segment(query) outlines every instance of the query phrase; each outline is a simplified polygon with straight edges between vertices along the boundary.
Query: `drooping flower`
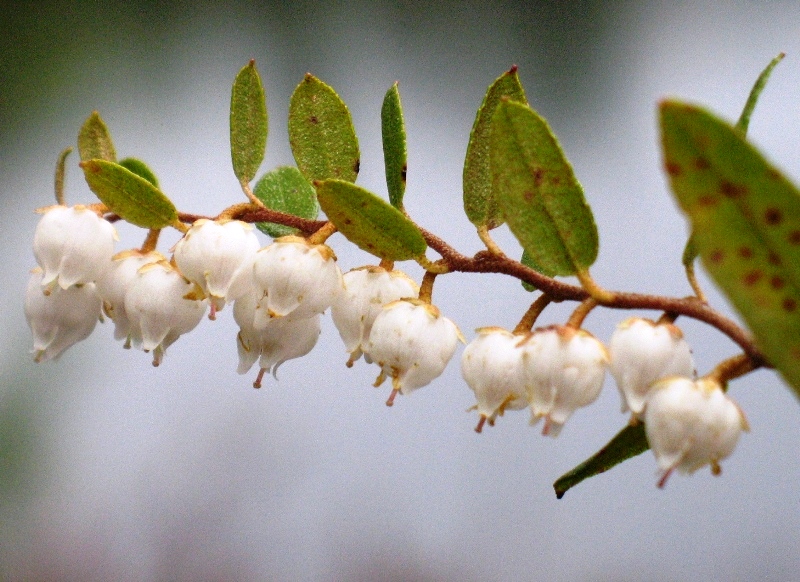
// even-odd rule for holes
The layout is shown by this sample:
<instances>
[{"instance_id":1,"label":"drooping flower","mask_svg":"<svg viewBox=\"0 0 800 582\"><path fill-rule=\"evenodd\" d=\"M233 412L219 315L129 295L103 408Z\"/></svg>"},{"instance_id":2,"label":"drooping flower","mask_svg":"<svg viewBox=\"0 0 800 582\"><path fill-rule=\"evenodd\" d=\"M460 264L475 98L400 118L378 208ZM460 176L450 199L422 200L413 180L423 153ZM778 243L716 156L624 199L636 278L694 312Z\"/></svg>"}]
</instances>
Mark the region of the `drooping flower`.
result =
<instances>
[{"instance_id":1,"label":"drooping flower","mask_svg":"<svg viewBox=\"0 0 800 582\"><path fill-rule=\"evenodd\" d=\"M331 306L337 293L342 290L342 275L336 263L336 256L328 245L308 243L303 237L288 236L277 239L270 245L257 252L253 265L253 283L260 296L258 307L255 313L255 326L261 328L265 327L270 318L291 316L299 319L322 313Z\"/></svg>"},{"instance_id":2,"label":"drooping flower","mask_svg":"<svg viewBox=\"0 0 800 582\"><path fill-rule=\"evenodd\" d=\"M332 318L350 356L347 363L349 367L364 354L366 362L371 363L370 355L364 352L374 320L386 304L404 298L417 298L420 287L402 271L390 271L378 266L369 266L351 270L343 276L344 289L337 294L331 308Z\"/></svg>"},{"instance_id":3,"label":"drooping flower","mask_svg":"<svg viewBox=\"0 0 800 582\"><path fill-rule=\"evenodd\" d=\"M534 331L523 345L526 381L531 411L531 424L535 424L544 417L545 421L542 434L556 437L569 417L579 408L589 405L598 398L603 384L608 357L605 347L587 331L566 326L553 326Z\"/></svg>"},{"instance_id":4,"label":"drooping flower","mask_svg":"<svg viewBox=\"0 0 800 582\"><path fill-rule=\"evenodd\" d=\"M206 298L198 299L204 295L165 260L148 264L139 269L125 296L124 302L125 310L130 323L129 334L134 345L139 346L146 352L153 351L153 366L160 365L165 350L183 334L189 332L199 324L206 310L207 302Z\"/></svg>"},{"instance_id":5,"label":"drooping flower","mask_svg":"<svg viewBox=\"0 0 800 582\"><path fill-rule=\"evenodd\" d=\"M477 402L475 407L480 415L480 420L475 432L481 432L484 422L494 423L495 418L506 410L519 410L529 406L523 364L523 350L520 344L521 337L499 327L484 327L477 330L478 336L464 348L461 362L462 376L475 394Z\"/></svg>"},{"instance_id":6,"label":"drooping flower","mask_svg":"<svg viewBox=\"0 0 800 582\"><path fill-rule=\"evenodd\" d=\"M242 296L235 301L233 310L234 318L240 328L237 337L237 347L239 355L238 374L245 374L258 359L261 368L253 387L260 387L264 373L270 371L277 379L277 369L284 361L301 357L309 353L317 343L321 328L319 314L304 318L271 318L263 328L256 328L254 323L257 300L255 294L251 292Z\"/></svg>"},{"instance_id":7,"label":"drooping flower","mask_svg":"<svg viewBox=\"0 0 800 582\"><path fill-rule=\"evenodd\" d=\"M181 273L190 281L197 284L208 297L211 305L210 319L214 319L216 311L222 310L226 303L236 299L246 291L251 273L246 271L252 269L252 262L260 246L252 225L237 220L219 221L201 219L194 222L186 234L174 247L174 259Z\"/></svg>"},{"instance_id":8,"label":"drooping flower","mask_svg":"<svg viewBox=\"0 0 800 582\"><path fill-rule=\"evenodd\" d=\"M140 268L148 264L160 261L165 261L165 257L156 251L144 253L137 250L128 250L117 254L112 258L110 268L105 271L96 282L98 292L103 300L103 310L107 316L111 318L115 325L114 337L118 340L125 339L125 347L130 347L131 324L125 308L125 297Z\"/></svg>"},{"instance_id":9,"label":"drooping flower","mask_svg":"<svg viewBox=\"0 0 800 582\"><path fill-rule=\"evenodd\" d=\"M429 383L442 373L453 354L459 339L464 340L456 325L451 320L442 316L436 306L417 300L403 299L385 305L374 321L367 345L367 352L382 370L374 385L379 386L387 376L391 378L393 390L386 404L391 406L397 393L405 395Z\"/></svg>"},{"instance_id":10,"label":"drooping flower","mask_svg":"<svg viewBox=\"0 0 800 582\"><path fill-rule=\"evenodd\" d=\"M707 377L696 380L683 377L672 377L657 381L652 388L644 414L645 430L648 440L662 474L658 487L663 487L672 472L691 473L706 465L711 465L712 473L718 475L721 471L719 462L729 456L733 451L743 430L749 430L745 416L736 403L725 394L717 381Z\"/></svg>"},{"instance_id":11,"label":"drooping flower","mask_svg":"<svg viewBox=\"0 0 800 582\"><path fill-rule=\"evenodd\" d=\"M681 330L673 324L667 322L657 323L647 319L633 317L625 320L618 325L609 342L610 364L610 372L615 379L622 399L622 412L630 411L635 418L642 414L650 388L657 380L671 376L693 377L695 369L690 347L683 337Z\"/></svg>"},{"instance_id":12,"label":"drooping flower","mask_svg":"<svg viewBox=\"0 0 800 582\"><path fill-rule=\"evenodd\" d=\"M26 292L24 308L26 320L33 333L33 345L34 361L41 362L57 359L66 349L90 335L101 316L101 300L93 283L73 285L65 289L56 286L46 294L42 286L43 274L41 269L35 269L30 277Z\"/></svg>"},{"instance_id":13,"label":"drooping flower","mask_svg":"<svg viewBox=\"0 0 800 582\"><path fill-rule=\"evenodd\" d=\"M43 269L42 286L49 290L56 284L64 290L74 285L94 282L110 265L116 234L114 227L107 221L85 206L68 207L64 206L53 206L44 210L44 214L37 225L34 235L33 250L38 264Z\"/></svg>"}]
</instances>

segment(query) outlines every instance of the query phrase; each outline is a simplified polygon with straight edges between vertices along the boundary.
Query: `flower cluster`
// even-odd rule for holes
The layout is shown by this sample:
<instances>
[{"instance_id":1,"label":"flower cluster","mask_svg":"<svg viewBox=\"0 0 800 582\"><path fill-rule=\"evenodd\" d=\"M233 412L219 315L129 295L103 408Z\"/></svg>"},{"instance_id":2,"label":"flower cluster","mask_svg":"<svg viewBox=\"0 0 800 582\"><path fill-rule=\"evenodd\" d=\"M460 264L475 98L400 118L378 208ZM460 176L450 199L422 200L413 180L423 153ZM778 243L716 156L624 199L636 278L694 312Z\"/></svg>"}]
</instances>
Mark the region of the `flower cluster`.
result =
<instances>
[{"instance_id":1,"label":"flower cluster","mask_svg":"<svg viewBox=\"0 0 800 582\"><path fill-rule=\"evenodd\" d=\"M307 355L317 343L321 328L321 315L329 309L345 346L348 367L361 358L380 367L376 387L389 377L393 386L386 404L433 381L443 372L463 336L456 325L420 294L420 287L404 273L379 266L362 266L342 275L331 247L299 236L284 236L261 248L251 224L235 220L196 220L174 247L171 259L152 249L131 249L114 254L115 228L92 208L56 206L45 209L34 238L34 254L39 265L33 272L26 292L25 313L33 333L36 362L57 358L65 349L89 335L104 312L115 324L115 339L153 354L153 365L159 365L168 347L199 324L207 310L212 321L230 302L237 325L238 373L247 373L257 361L260 369L253 386L259 387L266 371L275 375L282 362ZM631 423L645 422L647 438L662 473L661 486L673 471L690 472L708 464L718 474L720 461L730 455L747 420L714 377L696 378L691 351L679 328L670 322L630 318L618 325L607 347L579 325L567 324L513 332L497 327L479 328L475 339L464 348L461 364L462 375L475 395L479 419L477 433L508 410L530 409L531 425L543 420L542 434L557 437L572 413L598 399L608 369L620 392L623 412L631 412Z\"/></svg>"}]
</instances>

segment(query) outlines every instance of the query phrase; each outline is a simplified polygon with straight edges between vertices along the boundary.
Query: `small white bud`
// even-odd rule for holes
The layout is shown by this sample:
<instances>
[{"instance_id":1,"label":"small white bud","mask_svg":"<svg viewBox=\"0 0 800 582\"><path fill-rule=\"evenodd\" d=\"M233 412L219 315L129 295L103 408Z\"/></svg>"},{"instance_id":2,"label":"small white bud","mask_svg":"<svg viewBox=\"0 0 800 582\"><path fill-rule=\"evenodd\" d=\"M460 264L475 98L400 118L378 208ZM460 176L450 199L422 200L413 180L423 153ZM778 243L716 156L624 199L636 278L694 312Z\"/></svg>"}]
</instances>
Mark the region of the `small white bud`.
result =
<instances>
[{"instance_id":1,"label":"small white bud","mask_svg":"<svg viewBox=\"0 0 800 582\"><path fill-rule=\"evenodd\" d=\"M413 280L401 271L389 271L377 266L369 266L351 270L343 276L344 290L337 294L331 308L332 318L350 356L347 365L350 367L364 352L374 320L386 304L403 298L417 298L420 289ZM364 353L365 359L368 363L372 361L369 354Z\"/></svg>"},{"instance_id":2,"label":"small white bud","mask_svg":"<svg viewBox=\"0 0 800 582\"><path fill-rule=\"evenodd\" d=\"M165 350L183 334L189 332L199 324L206 310L207 300L197 298L202 297L202 293L165 260L155 263L150 263L139 269L125 296L124 304L126 313L130 322L130 336L134 344L141 347L146 352L153 350L153 365L158 366L161 362Z\"/></svg>"},{"instance_id":3,"label":"small white bud","mask_svg":"<svg viewBox=\"0 0 800 582\"><path fill-rule=\"evenodd\" d=\"M194 222L186 234L174 247L174 258L179 270L190 281L197 284L209 298L211 305L211 320L216 312L223 309L226 303L236 299L247 290L246 285L236 283L240 277L248 278L252 274L243 272L252 269L252 262L260 246L252 225L236 220L221 222L203 219Z\"/></svg>"},{"instance_id":4,"label":"small white bud","mask_svg":"<svg viewBox=\"0 0 800 582\"><path fill-rule=\"evenodd\" d=\"M393 391L386 403L391 406L397 393L405 395L429 383L442 373L453 354L460 338L463 342L463 337L455 324L447 318L443 317L435 306L418 300L398 300L384 306L374 321L367 345L367 352L382 370L374 385L379 386L387 376L392 378Z\"/></svg>"},{"instance_id":5,"label":"small white bud","mask_svg":"<svg viewBox=\"0 0 800 582\"><path fill-rule=\"evenodd\" d=\"M554 326L534 331L523 345L525 364L526 383L531 409L531 424L535 424L543 417L545 422L542 434L556 437L569 417L579 408L591 404L598 398L603 384L608 357L605 347L587 331L564 326Z\"/></svg>"},{"instance_id":6,"label":"small white bud","mask_svg":"<svg viewBox=\"0 0 800 582\"><path fill-rule=\"evenodd\" d=\"M116 232L113 226L87 207L81 206L70 207L62 206L54 206L47 209L37 225L34 236L33 249L37 261L44 271L41 286L51 288L56 284L64 289L73 285L93 282L110 266Z\"/></svg>"},{"instance_id":7,"label":"small white bud","mask_svg":"<svg viewBox=\"0 0 800 582\"><path fill-rule=\"evenodd\" d=\"M35 269L30 277L26 292L24 308L26 320L33 333L33 345L34 361L39 362L57 359L66 349L90 335L101 315L101 301L93 283L74 285L64 289L57 286L44 293L42 286L43 275L40 269Z\"/></svg>"},{"instance_id":8,"label":"small white bud","mask_svg":"<svg viewBox=\"0 0 800 582\"><path fill-rule=\"evenodd\" d=\"M255 319L256 327L264 328L270 318L289 316L303 318L322 313L333 303L336 294L342 290L342 275L336 263L335 253L328 246L311 244L301 237L287 236L278 239L270 245L257 252L253 266L253 278L254 286L261 295Z\"/></svg>"},{"instance_id":9,"label":"small white bud","mask_svg":"<svg viewBox=\"0 0 800 582\"><path fill-rule=\"evenodd\" d=\"M679 377L672 377L657 381L652 388L644 415L646 436L662 474L658 487L663 487L674 469L682 473L691 473L710 463L714 475L720 474L719 462L732 453L742 431L748 429L746 418L737 404L724 393L719 383L709 378L692 379Z\"/></svg>"},{"instance_id":10,"label":"small white bud","mask_svg":"<svg viewBox=\"0 0 800 582\"><path fill-rule=\"evenodd\" d=\"M464 348L461 362L462 376L475 394L477 402L476 408L481 417L475 432L480 432L486 420L492 425L496 417L503 414L505 410L519 410L528 406L528 402L523 365L523 350L520 343L523 338L499 327L484 327L477 330L478 336Z\"/></svg>"},{"instance_id":11,"label":"small white bud","mask_svg":"<svg viewBox=\"0 0 800 582\"><path fill-rule=\"evenodd\" d=\"M622 400L622 413L630 410L634 417L638 417L642 414L650 388L654 382L662 378L673 376L693 377L695 369L690 347L683 337L681 330L672 323L656 323L647 319L633 317L625 320L618 325L609 342L609 351L611 360L610 371L616 381Z\"/></svg>"}]
</instances>

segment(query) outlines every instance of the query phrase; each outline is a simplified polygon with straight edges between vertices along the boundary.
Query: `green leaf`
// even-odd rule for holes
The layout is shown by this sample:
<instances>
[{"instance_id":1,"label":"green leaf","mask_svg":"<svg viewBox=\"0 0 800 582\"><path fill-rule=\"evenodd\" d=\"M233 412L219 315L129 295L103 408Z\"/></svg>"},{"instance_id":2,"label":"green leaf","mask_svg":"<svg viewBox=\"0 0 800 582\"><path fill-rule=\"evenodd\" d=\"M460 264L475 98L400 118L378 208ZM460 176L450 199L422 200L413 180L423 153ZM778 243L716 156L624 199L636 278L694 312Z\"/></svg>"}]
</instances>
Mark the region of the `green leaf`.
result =
<instances>
[{"instance_id":1,"label":"green leaf","mask_svg":"<svg viewBox=\"0 0 800 582\"><path fill-rule=\"evenodd\" d=\"M407 156L406 134L404 124L402 108L397 81L387 92L384 99L381 112L382 130L382 137L387 185L390 203L395 207L402 210L403 206L403 198L406 186Z\"/></svg>"},{"instance_id":2,"label":"green leaf","mask_svg":"<svg viewBox=\"0 0 800 582\"><path fill-rule=\"evenodd\" d=\"M584 480L607 471L623 461L638 455L649 449L645 433L644 424L640 423L634 426L626 426L601 449L591 457L561 477L553 484L557 498L561 499L568 490Z\"/></svg>"},{"instance_id":3,"label":"green leaf","mask_svg":"<svg viewBox=\"0 0 800 582\"><path fill-rule=\"evenodd\" d=\"M320 208L315 190L298 169L292 166L283 166L275 169L263 175L257 183L254 189L255 196L261 200L267 208L280 211L310 220L316 219ZM268 222L260 222L255 224L258 229L274 238L298 233L296 228Z\"/></svg>"},{"instance_id":4,"label":"green leaf","mask_svg":"<svg viewBox=\"0 0 800 582\"><path fill-rule=\"evenodd\" d=\"M240 182L247 183L253 179L264 158L268 131L268 120L265 93L261 80L255 65L255 61L251 60L236 76L231 93L230 122L230 137L232 161L234 173Z\"/></svg>"},{"instance_id":5,"label":"green leaf","mask_svg":"<svg viewBox=\"0 0 800 582\"><path fill-rule=\"evenodd\" d=\"M289 136L291 149L299 169L312 183L317 180L338 179L354 182L358 174L360 163L358 142L349 112L346 106L332 88L310 74L306 74L302 82L297 86L290 100L289 115Z\"/></svg>"},{"instance_id":6,"label":"green leaf","mask_svg":"<svg viewBox=\"0 0 800 582\"><path fill-rule=\"evenodd\" d=\"M553 273L543 268L533 260L527 251L523 251L523 253L520 262L524 265L538 272L547 276L552 277ZM522 285L524 289L530 292L535 291L536 287L525 281L521 281Z\"/></svg>"},{"instance_id":7,"label":"green leaf","mask_svg":"<svg viewBox=\"0 0 800 582\"><path fill-rule=\"evenodd\" d=\"M665 166L673 192L689 219L698 253L709 274L730 299L753 333L759 348L800 396L800 192L751 145L736 128L700 108L674 101L664 101L660 110Z\"/></svg>"},{"instance_id":8,"label":"green leaf","mask_svg":"<svg viewBox=\"0 0 800 582\"><path fill-rule=\"evenodd\" d=\"M584 197L583 190L546 121L526 105L503 99L498 106L493 118L490 145L490 161L494 196L509 227L531 259L543 269L555 275L572 275L587 268L595 261L598 251L598 234L592 213Z\"/></svg>"},{"instance_id":9,"label":"green leaf","mask_svg":"<svg viewBox=\"0 0 800 582\"><path fill-rule=\"evenodd\" d=\"M397 261L413 259L424 254L427 245L419 228L400 211L372 193L347 181L337 180L326 180L315 184L320 205L328 218L347 239L362 249L382 259Z\"/></svg>"},{"instance_id":10,"label":"green leaf","mask_svg":"<svg viewBox=\"0 0 800 582\"><path fill-rule=\"evenodd\" d=\"M133 173L143 178L149 182L158 189L158 182L157 178L151 169L142 161L138 159L129 157L120 161L119 164Z\"/></svg>"},{"instance_id":11,"label":"green leaf","mask_svg":"<svg viewBox=\"0 0 800 582\"><path fill-rule=\"evenodd\" d=\"M106 125L97 111L93 111L91 115L86 119L79 132L78 139L78 147L81 161L85 161L93 159L100 159L112 162L116 162L116 154L110 134Z\"/></svg>"},{"instance_id":12,"label":"green leaf","mask_svg":"<svg viewBox=\"0 0 800 582\"><path fill-rule=\"evenodd\" d=\"M88 160L81 163L86 180L90 188L109 209L128 222L144 228L156 229L171 225L178 219L177 211L173 204L160 190L147 180L116 163L103 160Z\"/></svg>"},{"instance_id":13,"label":"green leaf","mask_svg":"<svg viewBox=\"0 0 800 582\"><path fill-rule=\"evenodd\" d=\"M527 104L526 96L517 74L517 67L513 66L510 70L503 74L490 85L478 110L470 135L463 172L463 197L465 213L470 221L477 227L486 226L489 230L499 226L504 222L493 193L492 178L490 168L490 145L493 117L498 106L503 98L522 103Z\"/></svg>"},{"instance_id":14,"label":"green leaf","mask_svg":"<svg viewBox=\"0 0 800 582\"><path fill-rule=\"evenodd\" d=\"M774 57L761 73L752 88L747 101L735 127L741 132L743 136L747 134L750 118L760 95L764 88L775 66L784 58L785 54L781 53Z\"/></svg>"}]
</instances>

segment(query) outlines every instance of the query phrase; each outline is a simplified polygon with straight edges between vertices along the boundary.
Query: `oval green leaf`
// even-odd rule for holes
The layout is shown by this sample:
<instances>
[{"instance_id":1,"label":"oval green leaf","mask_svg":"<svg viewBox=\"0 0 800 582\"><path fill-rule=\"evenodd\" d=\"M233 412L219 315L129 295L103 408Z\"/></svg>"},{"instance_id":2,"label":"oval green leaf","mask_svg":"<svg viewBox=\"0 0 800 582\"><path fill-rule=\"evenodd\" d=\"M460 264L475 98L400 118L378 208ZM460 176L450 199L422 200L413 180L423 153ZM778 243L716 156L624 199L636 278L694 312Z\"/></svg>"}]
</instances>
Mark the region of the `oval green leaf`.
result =
<instances>
[{"instance_id":1,"label":"oval green leaf","mask_svg":"<svg viewBox=\"0 0 800 582\"><path fill-rule=\"evenodd\" d=\"M280 211L310 220L316 219L320 208L315 190L298 169L292 166L283 166L275 169L263 175L257 183L254 189L255 196L261 200L267 208ZM274 238L295 234L299 231L294 228L278 224L266 222L259 222L255 224L259 230Z\"/></svg>"},{"instance_id":2,"label":"oval green leaf","mask_svg":"<svg viewBox=\"0 0 800 582\"><path fill-rule=\"evenodd\" d=\"M338 179L354 182L358 174L360 163L360 156L358 142L348 108L332 88L310 74L306 74L302 82L297 86L290 100L289 113L289 136L291 149L298 167L310 182L329 179Z\"/></svg>"},{"instance_id":3,"label":"oval green leaf","mask_svg":"<svg viewBox=\"0 0 800 582\"><path fill-rule=\"evenodd\" d=\"M315 183L320 205L328 218L347 239L362 249L382 259L397 261L414 259L424 254L427 244L419 228L400 211L372 193L347 181L337 180L327 180Z\"/></svg>"},{"instance_id":4,"label":"oval green leaf","mask_svg":"<svg viewBox=\"0 0 800 582\"><path fill-rule=\"evenodd\" d=\"M80 163L89 187L108 208L126 221L143 228L156 229L171 225L178 219L177 210L169 199L156 187L147 180L116 163L103 160L87 160Z\"/></svg>"},{"instance_id":5,"label":"oval green leaf","mask_svg":"<svg viewBox=\"0 0 800 582\"><path fill-rule=\"evenodd\" d=\"M93 159L100 159L112 162L116 162L116 152L107 127L97 111L93 111L92 113L86 120L79 131L78 138L78 148L81 161L85 161Z\"/></svg>"},{"instance_id":6,"label":"oval green leaf","mask_svg":"<svg viewBox=\"0 0 800 582\"><path fill-rule=\"evenodd\" d=\"M478 110L470 135L463 172L463 199L465 212L469 220L477 227L485 226L492 229L502 224L503 220L493 194L489 154L492 124L494 114L503 97L521 103L527 104L525 93L517 74L517 67L513 66L490 85Z\"/></svg>"},{"instance_id":7,"label":"oval green leaf","mask_svg":"<svg viewBox=\"0 0 800 582\"><path fill-rule=\"evenodd\" d=\"M591 457L558 479L554 484L554 488L557 498L561 499L567 491L579 483L593 476L603 473L624 461L640 454L649 449L649 445L646 439L644 424L640 423L634 426L626 426L601 449Z\"/></svg>"},{"instance_id":8,"label":"oval green leaf","mask_svg":"<svg viewBox=\"0 0 800 582\"><path fill-rule=\"evenodd\" d=\"M231 93L230 122L230 137L232 161L234 172L240 182L247 183L253 179L264 158L268 131L268 120L265 93L261 80L255 65L255 61L251 60L236 76Z\"/></svg>"},{"instance_id":9,"label":"oval green leaf","mask_svg":"<svg viewBox=\"0 0 800 582\"><path fill-rule=\"evenodd\" d=\"M598 251L598 233L591 210L586 202L583 191L557 140L544 119L526 105L503 99L498 106L493 118L490 145L490 163L494 196L509 227L533 262L554 275L572 275L587 268L595 261Z\"/></svg>"},{"instance_id":10,"label":"oval green leaf","mask_svg":"<svg viewBox=\"0 0 800 582\"><path fill-rule=\"evenodd\" d=\"M120 165L137 175L143 178L149 182L158 189L158 181L153 171L142 161L138 159L129 157L120 161L119 164Z\"/></svg>"},{"instance_id":11,"label":"oval green leaf","mask_svg":"<svg viewBox=\"0 0 800 582\"><path fill-rule=\"evenodd\" d=\"M395 207L402 210L403 206L403 200L406 184L407 162L407 145L401 101L397 82L395 82L385 95L381 111L383 152L384 156L387 187L391 204Z\"/></svg>"},{"instance_id":12,"label":"oval green leaf","mask_svg":"<svg viewBox=\"0 0 800 582\"><path fill-rule=\"evenodd\" d=\"M692 237L705 268L731 301L753 333L759 348L800 396L800 192L751 145L735 127L696 107L679 102L665 101L660 108L664 162L672 190L691 223Z\"/></svg>"}]
</instances>

